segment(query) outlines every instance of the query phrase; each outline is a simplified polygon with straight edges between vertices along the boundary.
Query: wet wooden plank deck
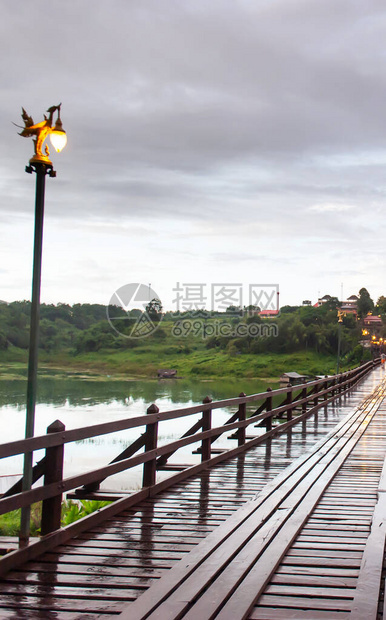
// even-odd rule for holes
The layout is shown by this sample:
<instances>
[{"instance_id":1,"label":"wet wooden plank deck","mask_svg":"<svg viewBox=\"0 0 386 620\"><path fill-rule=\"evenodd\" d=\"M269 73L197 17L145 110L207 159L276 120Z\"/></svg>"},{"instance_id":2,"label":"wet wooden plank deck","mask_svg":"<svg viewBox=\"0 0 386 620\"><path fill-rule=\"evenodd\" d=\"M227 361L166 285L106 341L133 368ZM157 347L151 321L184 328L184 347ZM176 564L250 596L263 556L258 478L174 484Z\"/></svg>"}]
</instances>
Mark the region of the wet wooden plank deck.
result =
<instances>
[{"instance_id":1,"label":"wet wooden plank deck","mask_svg":"<svg viewBox=\"0 0 386 620\"><path fill-rule=\"evenodd\" d=\"M335 427L349 412L353 412L377 385L383 376L377 368L347 397L323 410L286 434L253 449L235 459L222 463L194 478L187 480L132 508L12 572L0 583L0 618L112 618L127 613L134 619L135 607L160 585L163 577L179 571L191 554L206 546L208 540L229 525L237 510L246 510L251 501L280 475L288 471L288 466L311 449L313 445ZM385 407L383 403L364 436L325 491L318 505L286 555L279 560L250 613L250 618L331 618L331 600L339 602L340 608L334 611L337 618L348 617L356 583L377 497L377 490L386 448ZM319 602L315 609L309 606L311 598ZM229 612L224 608L223 617L236 618L245 616L225 615ZM156 617L173 618L160 612Z\"/></svg>"}]
</instances>

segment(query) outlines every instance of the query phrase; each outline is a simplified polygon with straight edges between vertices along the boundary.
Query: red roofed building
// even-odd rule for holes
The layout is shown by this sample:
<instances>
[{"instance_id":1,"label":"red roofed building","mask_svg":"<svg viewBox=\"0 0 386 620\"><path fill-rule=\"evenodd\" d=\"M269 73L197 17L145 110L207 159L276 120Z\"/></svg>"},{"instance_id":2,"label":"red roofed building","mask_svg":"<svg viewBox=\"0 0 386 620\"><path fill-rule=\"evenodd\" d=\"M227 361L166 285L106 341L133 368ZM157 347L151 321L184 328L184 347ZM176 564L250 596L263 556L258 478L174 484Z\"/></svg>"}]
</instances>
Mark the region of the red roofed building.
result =
<instances>
[{"instance_id":1,"label":"red roofed building","mask_svg":"<svg viewBox=\"0 0 386 620\"><path fill-rule=\"evenodd\" d=\"M364 319L363 322L364 326L369 327L380 327L384 324L380 316L367 315Z\"/></svg>"},{"instance_id":2,"label":"red roofed building","mask_svg":"<svg viewBox=\"0 0 386 620\"><path fill-rule=\"evenodd\" d=\"M277 316L279 314L279 310L275 309L276 310L271 309L269 310L263 310L258 313L260 317L264 318L268 318L273 316Z\"/></svg>"}]
</instances>

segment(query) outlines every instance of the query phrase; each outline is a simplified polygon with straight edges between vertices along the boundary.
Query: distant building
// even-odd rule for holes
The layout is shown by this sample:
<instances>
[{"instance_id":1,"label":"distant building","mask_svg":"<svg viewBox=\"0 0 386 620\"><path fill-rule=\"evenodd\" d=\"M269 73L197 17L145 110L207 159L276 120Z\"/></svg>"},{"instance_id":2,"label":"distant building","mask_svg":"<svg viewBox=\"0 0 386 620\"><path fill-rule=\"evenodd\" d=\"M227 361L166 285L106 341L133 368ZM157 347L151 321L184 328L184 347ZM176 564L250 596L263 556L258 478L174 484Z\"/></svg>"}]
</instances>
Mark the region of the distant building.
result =
<instances>
[{"instance_id":1,"label":"distant building","mask_svg":"<svg viewBox=\"0 0 386 620\"><path fill-rule=\"evenodd\" d=\"M349 314L351 314L355 316L356 319L357 315L357 305L359 298L355 295L351 295L346 301L342 301L341 304L341 309L344 313Z\"/></svg>"},{"instance_id":2,"label":"distant building","mask_svg":"<svg viewBox=\"0 0 386 620\"><path fill-rule=\"evenodd\" d=\"M329 295L324 295L323 297L319 298L317 302L316 303L313 307L319 307L328 302L332 300L332 297Z\"/></svg>"},{"instance_id":3,"label":"distant building","mask_svg":"<svg viewBox=\"0 0 386 620\"><path fill-rule=\"evenodd\" d=\"M363 324L362 335L364 339L360 341L361 345L366 348L370 348L374 354L377 352L383 352L384 341L381 336L383 329L383 322L380 316L376 316L370 314L363 318Z\"/></svg>"},{"instance_id":4,"label":"distant building","mask_svg":"<svg viewBox=\"0 0 386 620\"><path fill-rule=\"evenodd\" d=\"M273 316L277 316L279 314L279 310L274 310L270 309L272 310L263 310L258 313L260 317L264 318L268 318Z\"/></svg>"},{"instance_id":5,"label":"distant building","mask_svg":"<svg viewBox=\"0 0 386 620\"><path fill-rule=\"evenodd\" d=\"M312 301L310 300L303 300L302 305L303 306L312 306Z\"/></svg>"},{"instance_id":6,"label":"distant building","mask_svg":"<svg viewBox=\"0 0 386 620\"><path fill-rule=\"evenodd\" d=\"M279 303L279 292L277 289L276 296L276 308L274 307L275 305L272 299L269 304L270 305L270 309L265 309L258 311L258 315L263 318L267 318L278 315L280 306Z\"/></svg>"},{"instance_id":7,"label":"distant building","mask_svg":"<svg viewBox=\"0 0 386 620\"><path fill-rule=\"evenodd\" d=\"M340 302L340 308L346 315L351 314L357 317L357 308L358 298L356 295L352 295L346 300ZM329 295L324 295L323 297L319 298L317 302L315 303L313 307L317 308L322 306L326 303L332 301L333 298Z\"/></svg>"},{"instance_id":8,"label":"distant building","mask_svg":"<svg viewBox=\"0 0 386 620\"><path fill-rule=\"evenodd\" d=\"M383 324L383 322L380 316L379 316L368 315L364 318L363 323L365 327L381 327Z\"/></svg>"},{"instance_id":9,"label":"distant building","mask_svg":"<svg viewBox=\"0 0 386 620\"><path fill-rule=\"evenodd\" d=\"M158 369L157 372L157 377L160 378L173 378L177 377L177 370L173 369Z\"/></svg>"},{"instance_id":10,"label":"distant building","mask_svg":"<svg viewBox=\"0 0 386 620\"><path fill-rule=\"evenodd\" d=\"M282 386L286 386L289 382L291 385L295 385L300 384L306 382L307 378L308 378L307 375L303 375L296 372L285 372L287 373L283 373L280 377L280 385Z\"/></svg>"}]
</instances>

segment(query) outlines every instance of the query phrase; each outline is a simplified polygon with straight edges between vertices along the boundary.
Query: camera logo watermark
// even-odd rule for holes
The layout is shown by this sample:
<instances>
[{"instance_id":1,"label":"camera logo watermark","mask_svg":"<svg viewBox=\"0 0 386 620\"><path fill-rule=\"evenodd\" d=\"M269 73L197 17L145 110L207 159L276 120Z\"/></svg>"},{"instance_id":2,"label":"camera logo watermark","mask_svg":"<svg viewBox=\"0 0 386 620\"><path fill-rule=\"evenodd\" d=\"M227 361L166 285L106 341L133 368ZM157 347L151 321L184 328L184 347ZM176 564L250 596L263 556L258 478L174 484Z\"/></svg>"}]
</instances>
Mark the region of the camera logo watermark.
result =
<instances>
[{"instance_id":1,"label":"camera logo watermark","mask_svg":"<svg viewBox=\"0 0 386 620\"><path fill-rule=\"evenodd\" d=\"M156 292L152 289L150 284L146 285L138 283L129 283L117 289L111 298L107 310L107 318L109 323L113 330L121 336L131 339L138 339L146 337L155 332L159 325L162 319L162 304Z\"/></svg>"},{"instance_id":2,"label":"camera logo watermark","mask_svg":"<svg viewBox=\"0 0 386 620\"><path fill-rule=\"evenodd\" d=\"M276 323L260 322L262 318L273 318L279 314L279 286L275 284L250 284L246 286L240 283L179 283L172 289L174 310L168 314L173 323L170 334L177 338L191 335L205 339L212 337L241 338L246 337L261 338L279 335ZM156 331L163 318L162 305L159 297L150 284L130 283L118 288L111 297L107 311L107 318L114 331L121 336L131 339L140 339L151 335Z\"/></svg>"}]
</instances>

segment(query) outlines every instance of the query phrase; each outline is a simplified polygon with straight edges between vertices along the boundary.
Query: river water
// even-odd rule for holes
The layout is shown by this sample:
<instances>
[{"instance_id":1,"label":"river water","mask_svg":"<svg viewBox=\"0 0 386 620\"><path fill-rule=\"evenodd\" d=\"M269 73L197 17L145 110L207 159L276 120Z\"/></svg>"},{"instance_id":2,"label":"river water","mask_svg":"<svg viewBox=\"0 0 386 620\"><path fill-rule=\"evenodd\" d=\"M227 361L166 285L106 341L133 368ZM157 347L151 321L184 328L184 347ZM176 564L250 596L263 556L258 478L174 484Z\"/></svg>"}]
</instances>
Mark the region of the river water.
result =
<instances>
[{"instance_id":1,"label":"river water","mask_svg":"<svg viewBox=\"0 0 386 620\"><path fill-rule=\"evenodd\" d=\"M197 379L134 380L114 380L110 378L92 377L73 374L59 375L44 370L44 376L39 376L35 421L35 435L45 434L47 426L58 419L65 424L66 430L145 414L148 406L155 402L161 412L199 404L208 395L214 400L218 400L236 397L242 391L249 394L265 391L268 384L260 380L230 379L201 380ZM73 475L106 465L130 444L145 428L136 428L65 445L65 476ZM3 373L0 377L0 412L1 444L23 438L25 429L26 389L26 377L9 376ZM198 419L199 414L159 424L159 446L180 436ZM141 472L139 467L110 478L101 486L118 489L139 488ZM4 478L22 472L22 456L0 460L0 476ZM200 457L191 453L198 445L182 448L171 460L180 463L196 463ZM233 411L225 408L213 411L213 425L223 424ZM218 444L230 448L230 441L223 437ZM34 463L43 457L43 451L35 452ZM270 384L274 389L278 385Z\"/></svg>"}]
</instances>

